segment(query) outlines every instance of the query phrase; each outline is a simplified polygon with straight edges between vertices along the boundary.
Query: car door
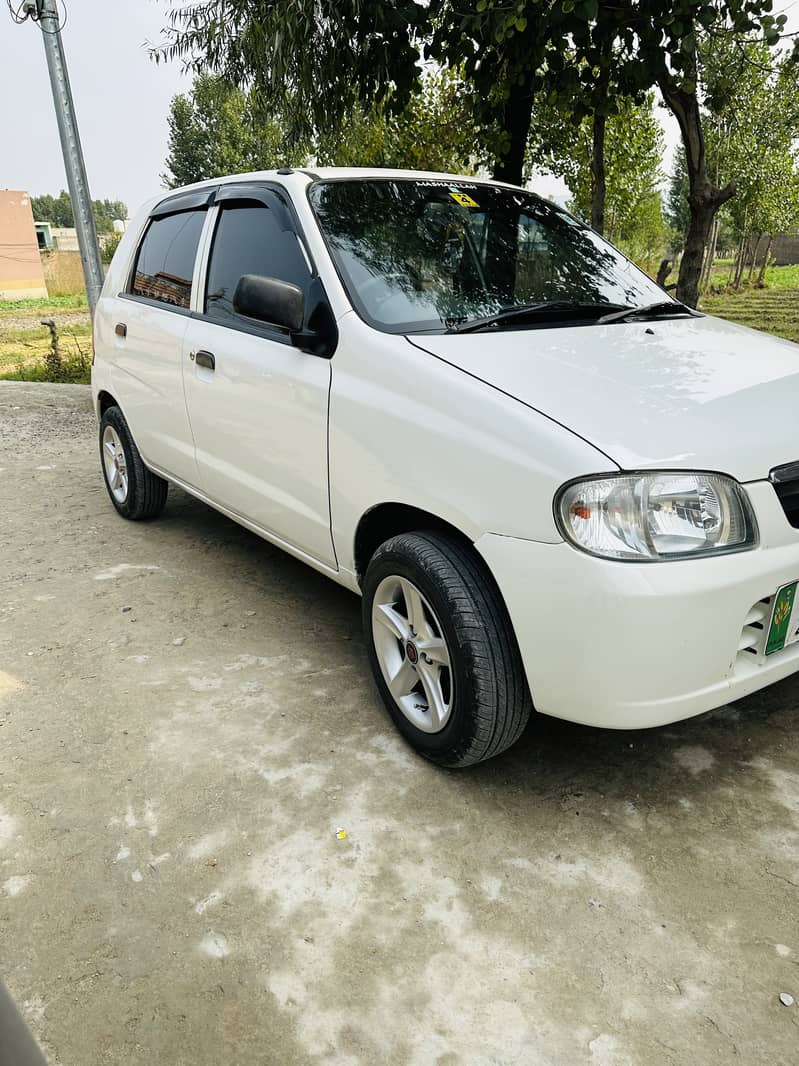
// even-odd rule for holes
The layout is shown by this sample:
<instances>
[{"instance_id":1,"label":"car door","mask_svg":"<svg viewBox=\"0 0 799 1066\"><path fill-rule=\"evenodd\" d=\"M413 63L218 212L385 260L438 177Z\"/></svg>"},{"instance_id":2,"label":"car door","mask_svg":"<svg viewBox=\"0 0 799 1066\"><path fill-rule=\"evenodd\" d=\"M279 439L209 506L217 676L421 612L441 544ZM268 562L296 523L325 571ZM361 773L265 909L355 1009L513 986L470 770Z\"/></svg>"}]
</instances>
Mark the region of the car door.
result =
<instances>
[{"instance_id":1,"label":"car door","mask_svg":"<svg viewBox=\"0 0 799 1066\"><path fill-rule=\"evenodd\" d=\"M151 214L137 250L125 292L116 299L113 314L112 385L146 463L173 477L193 485L197 480L196 460L184 396L182 362L185 333L190 319L190 303L199 243L207 215L205 205L186 208L186 197Z\"/></svg>"},{"instance_id":2,"label":"car door","mask_svg":"<svg viewBox=\"0 0 799 1066\"><path fill-rule=\"evenodd\" d=\"M286 330L242 316L234 309L233 296L241 276L249 274L276 278L300 286L307 294L313 273L287 202L278 191L264 186L221 187L209 223L207 256L195 309L184 339L184 378L186 398L195 445L200 489L213 501L314 560L335 568L329 513L327 441L328 401L331 377L331 361L297 349Z\"/></svg>"}]
</instances>

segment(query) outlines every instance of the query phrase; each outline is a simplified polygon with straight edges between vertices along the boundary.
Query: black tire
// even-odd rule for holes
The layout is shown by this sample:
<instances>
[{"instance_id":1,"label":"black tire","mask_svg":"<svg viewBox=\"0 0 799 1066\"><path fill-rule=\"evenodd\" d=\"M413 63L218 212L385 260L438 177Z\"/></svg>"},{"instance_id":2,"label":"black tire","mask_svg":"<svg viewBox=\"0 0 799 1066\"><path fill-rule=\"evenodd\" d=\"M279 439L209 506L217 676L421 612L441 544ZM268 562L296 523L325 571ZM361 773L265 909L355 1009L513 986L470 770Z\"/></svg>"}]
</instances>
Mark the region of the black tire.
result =
<instances>
[{"instance_id":1,"label":"black tire","mask_svg":"<svg viewBox=\"0 0 799 1066\"><path fill-rule=\"evenodd\" d=\"M101 467L105 484L111 501L119 514L127 519L135 521L153 519L161 513L165 505L168 492L168 482L152 472L145 466L120 407L112 406L106 409L101 418L99 436ZM116 432L124 452L128 482L128 490L124 500L117 499L109 482L103 455L103 436L108 426Z\"/></svg>"},{"instance_id":2,"label":"black tire","mask_svg":"<svg viewBox=\"0 0 799 1066\"><path fill-rule=\"evenodd\" d=\"M371 665L377 686L394 724L415 750L428 759L445 767L463 767L483 761L504 752L520 737L530 717L533 707L515 635L503 601L490 572L473 550L456 539L438 532L418 532L397 535L384 543L370 560L363 585L363 619ZM454 695L450 717L440 732L428 733L416 727L393 699L381 669L373 633L372 610L376 592L382 580L394 575L411 580L434 610L451 658Z\"/></svg>"}]
</instances>

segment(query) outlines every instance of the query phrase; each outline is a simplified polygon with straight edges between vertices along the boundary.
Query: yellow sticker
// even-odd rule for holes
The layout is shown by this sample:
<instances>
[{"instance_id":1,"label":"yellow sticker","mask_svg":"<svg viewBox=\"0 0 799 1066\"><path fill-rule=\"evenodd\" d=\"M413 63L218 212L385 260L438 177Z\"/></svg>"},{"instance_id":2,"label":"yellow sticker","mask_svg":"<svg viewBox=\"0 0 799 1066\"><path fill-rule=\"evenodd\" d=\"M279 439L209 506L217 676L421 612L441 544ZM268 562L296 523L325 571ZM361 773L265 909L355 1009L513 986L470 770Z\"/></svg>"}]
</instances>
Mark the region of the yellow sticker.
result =
<instances>
[{"instance_id":1,"label":"yellow sticker","mask_svg":"<svg viewBox=\"0 0 799 1066\"><path fill-rule=\"evenodd\" d=\"M450 195L460 206L469 207L478 207L477 202L465 193L450 190Z\"/></svg>"}]
</instances>

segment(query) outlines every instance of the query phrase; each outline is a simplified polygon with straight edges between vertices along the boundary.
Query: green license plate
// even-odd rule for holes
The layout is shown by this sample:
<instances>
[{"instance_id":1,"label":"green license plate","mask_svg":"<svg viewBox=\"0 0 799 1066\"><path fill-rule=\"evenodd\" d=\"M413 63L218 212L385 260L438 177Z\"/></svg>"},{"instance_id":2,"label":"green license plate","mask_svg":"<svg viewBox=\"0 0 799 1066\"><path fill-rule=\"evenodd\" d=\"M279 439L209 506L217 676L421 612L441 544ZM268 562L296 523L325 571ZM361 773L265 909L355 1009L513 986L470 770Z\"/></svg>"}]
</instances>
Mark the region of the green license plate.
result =
<instances>
[{"instance_id":1,"label":"green license plate","mask_svg":"<svg viewBox=\"0 0 799 1066\"><path fill-rule=\"evenodd\" d=\"M765 655L770 655L799 640L799 609L796 593L799 582L795 581L781 587L775 597L765 651Z\"/></svg>"}]
</instances>

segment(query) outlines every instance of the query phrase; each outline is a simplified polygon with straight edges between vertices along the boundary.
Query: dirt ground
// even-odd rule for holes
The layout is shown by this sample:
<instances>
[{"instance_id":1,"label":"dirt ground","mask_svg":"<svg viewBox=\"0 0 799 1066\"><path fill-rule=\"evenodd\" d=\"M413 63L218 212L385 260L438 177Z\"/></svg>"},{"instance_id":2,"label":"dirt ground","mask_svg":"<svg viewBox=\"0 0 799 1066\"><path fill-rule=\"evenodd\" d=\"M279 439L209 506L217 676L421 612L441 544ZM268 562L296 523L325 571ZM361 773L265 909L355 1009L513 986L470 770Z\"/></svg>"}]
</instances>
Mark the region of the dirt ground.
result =
<instances>
[{"instance_id":1,"label":"dirt ground","mask_svg":"<svg viewBox=\"0 0 799 1066\"><path fill-rule=\"evenodd\" d=\"M87 388L1 383L0 396L0 971L53 1064L195 1066L697 1066L732 1063L795 1066L799 1057L799 1006L781 1006L779 993L799 994L799 679L702 718L657 731L613 734L538 718L512 753L470 771L442 772L407 751L379 707L363 653L357 599L177 490L156 524L127 524L116 516L102 486Z\"/></svg>"}]
</instances>

